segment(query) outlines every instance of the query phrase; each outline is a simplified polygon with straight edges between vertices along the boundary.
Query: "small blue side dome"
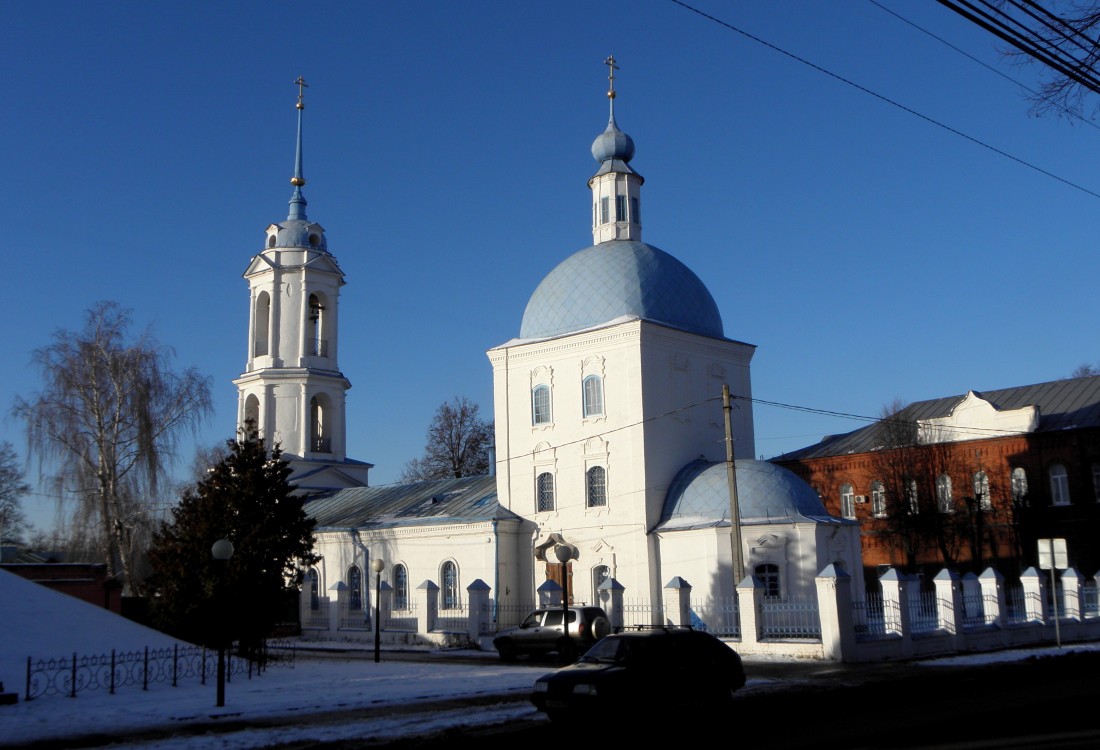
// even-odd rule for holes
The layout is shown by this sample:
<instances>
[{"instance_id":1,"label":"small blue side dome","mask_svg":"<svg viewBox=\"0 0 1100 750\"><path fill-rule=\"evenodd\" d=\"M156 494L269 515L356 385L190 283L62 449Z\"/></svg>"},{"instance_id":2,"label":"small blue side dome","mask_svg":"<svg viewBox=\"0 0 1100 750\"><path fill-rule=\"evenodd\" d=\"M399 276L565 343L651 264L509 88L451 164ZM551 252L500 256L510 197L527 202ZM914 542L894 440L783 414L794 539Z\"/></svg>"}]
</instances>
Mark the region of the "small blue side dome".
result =
<instances>
[{"instance_id":1,"label":"small blue side dome","mask_svg":"<svg viewBox=\"0 0 1100 750\"><path fill-rule=\"evenodd\" d=\"M773 463L748 459L737 459L735 465L739 515L743 523L777 521L836 520L829 515L817 494L806 482L789 470ZM684 467L671 484L664 505L660 526L682 528L728 525L730 516L730 499L726 463L712 463L698 460Z\"/></svg>"},{"instance_id":2,"label":"small blue side dome","mask_svg":"<svg viewBox=\"0 0 1100 750\"><path fill-rule=\"evenodd\" d=\"M546 276L530 298L521 325L520 338L546 338L589 328L623 316L634 316L702 335L723 338L723 324L716 304L703 282L686 266L668 253L640 241L613 240L588 247L567 258Z\"/></svg>"}]
</instances>

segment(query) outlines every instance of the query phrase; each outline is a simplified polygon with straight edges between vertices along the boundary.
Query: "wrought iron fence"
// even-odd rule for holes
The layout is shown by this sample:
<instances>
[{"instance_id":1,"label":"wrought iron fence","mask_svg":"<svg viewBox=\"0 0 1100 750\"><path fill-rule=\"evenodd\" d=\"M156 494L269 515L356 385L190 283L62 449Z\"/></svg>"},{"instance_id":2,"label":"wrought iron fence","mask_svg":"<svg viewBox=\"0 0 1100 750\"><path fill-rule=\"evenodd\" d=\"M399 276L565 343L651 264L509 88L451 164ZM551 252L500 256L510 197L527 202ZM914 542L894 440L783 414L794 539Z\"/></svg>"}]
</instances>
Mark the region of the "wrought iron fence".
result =
<instances>
[{"instance_id":1,"label":"wrought iron fence","mask_svg":"<svg viewBox=\"0 0 1100 750\"><path fill-rule=\"evenodd\" d=\"M933 633L939 629L938 603L935 591L922 591L910 604L910 622L912 631L914 635Z\"/></svg>"},{"instance_id":2,"label":"wrought iron fence","mask_svg":"<svg viewBox=\"0 0 1100 750\"><path fill-rule=\"evenodd\" d=\"M1093 580L1082 585L1081 590L1081 614L1083 618L1100 617L1100 602L1098 602L1098 592L1096 582Z\"/></svg>"},{"instance_id":3,"label":"wrought iron fence","mask_svg":"<svg viewBox=\"0 0 1100 750\"><path fill-rule=\"evenodd\" d=\"M144 690L155 684L169 684L174 687L184 680L197 680L204 685L208 677L214 678L217 666L217 652L199 646L181 646L177 644L170 648L150 649L124 652L113 650L109 654L83 655L74 652L72 656L47 659L27 658L25 701L54 694L75 697L81 692L106 689L113 695L119 688L139 686ZM233 675L246 675L250 678L269 666L294 666L294 650L278 642L265 645L261 665L230 653L226 661L226 676L230 681Z\"/></svg>"},{"instance_id":4,"label":"wrought iron fence","mask_svg":"<svg viewBox=\"0 0 1100 750\"><path fill-rule=\"evenodd\" d=\"M495 604L495 612L496 626L497 631L510 627L518 626L522 622L525 617L537 608L534 603L521 603L519 604ZM486 605L491 608L494 607L494 603L490 602Z\"/></svg>"},{"instance_id":5,"label":"wrought iron fence","mask_svg":"<svg viewBox=\"0 0 1100 750\"><path fill-rule=\"evenodd\" d=\"M469 628L469 602L458 598L452 607L439 610L435 625L435 630L446 632L466 632Z\"/></svg>"},{"instance_id":6,"label":"wrought iron fence","mask_svg":"<svg viewBox=\"0 0 1100 750\"><path fill-rule=\"evenodd\" d=\"M415 602L410 601L405 608L401 609L392 610L387 614L382 615L381 626L383 630L401 632L417 632L419 628L419 622L417 612L417 607Z\"/></svg>"},{"instance_id":7,"label":"wrought iron fence","mask_svg":"<svg viewBox=\"0 0 1100 750\"><path fill-rule=\"evenodd\" d=\"M327 629L329 625L329 614L328 609L331 602L324 600L318 600L316 608L311 607L304 613L303 620L301 624L303 628L314 628Z\"/></svg>"},{"instance_id":8,"label":"wrought iron fence","mask_svg":"<svg viewBox=\"0 0 1100 750\"><path fill-rule=\"evenodd\" d=\"M658 626L667 624L663 606L646 600L625 600L622 605L623 625L625 629L644 627Z\"/></svg>"},{"instance_id":9,"label":"wrought iron fence","mask_svg":"<svg viewBox=\"0 0 1100 750\"><path fill-rule=\"evenodd\" d=\"M821 639L821 630L818 606L816 598L811 596L786 598L765 597L760 606L760 617L761 637L766 638L805 639Z\"/></svg>"},{"instance_id":10,"label":"wrought iron fence","mask_svg":"<svg viewBox=\"0 0 1100 750\"><path fill-rule=\"evenodd\" d=\"M692 628L703 630L721 637L740 637L740 620L737 597L724 597L722 598L709 598L702 600L694 600L690 601L691 619Z\"/></svg>"}]
</instances>

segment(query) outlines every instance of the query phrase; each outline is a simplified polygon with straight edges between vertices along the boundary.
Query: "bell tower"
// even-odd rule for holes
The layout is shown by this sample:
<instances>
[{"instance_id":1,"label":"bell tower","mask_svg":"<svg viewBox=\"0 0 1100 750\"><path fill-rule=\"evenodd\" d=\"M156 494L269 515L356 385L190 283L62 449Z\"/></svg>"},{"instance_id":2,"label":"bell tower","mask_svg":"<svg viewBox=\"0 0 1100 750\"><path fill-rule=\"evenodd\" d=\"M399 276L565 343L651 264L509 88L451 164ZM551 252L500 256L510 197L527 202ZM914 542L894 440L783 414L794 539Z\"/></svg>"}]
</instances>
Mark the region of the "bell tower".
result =
<instances>
[{"instance_id":1,"label":"bell tower","mask_svg":"<svg viewBox=\"0 0 1100 750\"><path fill-rule=\"evenodd\" d=\"M303 191L302 132L305 80L300 76L294 83L297 87L297 132L292 193L287 220L267 226L264 249L252 258L243 275L249 286L249 308L248 349L244 373L232 382L238 387L238 429L253 426L269 450L278 444L294 470L291 481L308 474L315 481L318 468L332 469L320 484L312 480L309 486L365 486L369 464L346 459L346 393L351 384L338 367L339 292L345 282L342 270L328 249L324 227L308 219Z\"/></svg>"}]
</instances>

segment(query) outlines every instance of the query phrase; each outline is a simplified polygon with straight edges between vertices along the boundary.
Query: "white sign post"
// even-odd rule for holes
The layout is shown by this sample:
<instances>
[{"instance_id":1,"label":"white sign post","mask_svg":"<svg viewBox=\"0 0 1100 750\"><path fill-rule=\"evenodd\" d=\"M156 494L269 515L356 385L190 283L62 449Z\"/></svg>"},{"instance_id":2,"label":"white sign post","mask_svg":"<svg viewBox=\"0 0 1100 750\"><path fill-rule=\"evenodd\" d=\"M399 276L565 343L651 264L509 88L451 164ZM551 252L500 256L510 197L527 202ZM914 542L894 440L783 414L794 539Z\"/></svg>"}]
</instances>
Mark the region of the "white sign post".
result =
<instances>
[{"instance_id":1,"label":"white sign post","mask_svg":"<svg viewBox=\"0 0 1100 750\"><path fill-rule=\"evenodd\" d=\"M1056 583L1055 570L1069 568L1065 538L1038 539L1039 568L1049 570L1051 583L1052 597L1054 604L1054 617L1057 647L1060 648L1059 601L1059 592Z\"/></svg>"}]
</instances>

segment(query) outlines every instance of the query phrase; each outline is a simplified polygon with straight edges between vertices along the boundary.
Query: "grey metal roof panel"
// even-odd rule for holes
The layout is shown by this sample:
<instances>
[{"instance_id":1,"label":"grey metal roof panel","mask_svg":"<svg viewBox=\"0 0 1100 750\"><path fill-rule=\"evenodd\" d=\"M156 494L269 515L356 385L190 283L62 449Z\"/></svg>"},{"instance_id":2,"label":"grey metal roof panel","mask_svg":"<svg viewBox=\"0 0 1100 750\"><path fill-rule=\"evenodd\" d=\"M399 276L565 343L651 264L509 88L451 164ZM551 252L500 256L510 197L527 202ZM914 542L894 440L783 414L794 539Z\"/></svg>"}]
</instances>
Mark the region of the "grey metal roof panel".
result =
<instances>
[{"instance_id":1,"label":"grey metal roof panel","mask_svg":"<svg viewBox=\"0 0 1100 750\"><path fill-rule=\"evenodd\" d=\"M1002 410L1011 410L1035 405L1039 410L1039 422L1036 432L1052 432L1062 430L1100 427L1100 376L1090 376L987 391L973 391L979 396ZM881 433L883 427L877 422L845 434L827 436L816 444L775 457L772 461L779 462L871 452L882 447L886 442ZM899 411L899 418L914 421L946 417L965 398L965 394L916 402Z\"/></svg>"},{"instance_id":2,"label":"grey metal roof panel","mask_svg":"<svg viewBox=\"0 0 1100 750\"><path fill-rule=\"evenodd\" d=\"M364 529L416 525L434 525L448 523L515 519L520 520L519 516L498 506L495 476L481 476L369 487L357 487L328 491L309 496L305 505L307 515L316 520L316 530L357 528Z\"/></svg>"}]
</instances>

